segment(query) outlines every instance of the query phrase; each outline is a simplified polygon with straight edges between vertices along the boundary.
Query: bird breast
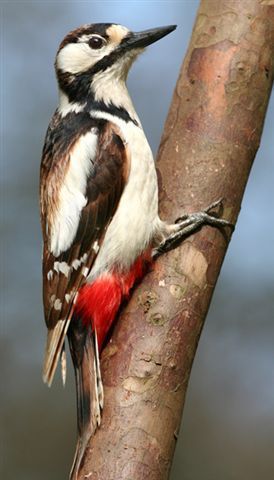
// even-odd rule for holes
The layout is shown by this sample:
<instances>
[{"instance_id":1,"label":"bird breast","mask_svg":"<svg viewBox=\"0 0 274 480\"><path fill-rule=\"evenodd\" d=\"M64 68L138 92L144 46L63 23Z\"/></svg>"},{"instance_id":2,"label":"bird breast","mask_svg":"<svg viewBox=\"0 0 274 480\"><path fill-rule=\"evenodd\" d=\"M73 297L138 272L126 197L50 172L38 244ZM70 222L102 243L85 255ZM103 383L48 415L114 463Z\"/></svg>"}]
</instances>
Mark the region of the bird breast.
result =
<instances>
[{"instance_id":1,"label":"bird breast","mask_svg":"<svg viewBox=\"0 0 274 480\"><path fill-rule=\"evenodd\" d=\"M115 214L109 226L92 270L87 280L91 281L101 273L110 270L114 267L127 271L136 259L148 246L159 223L158 210L158 191L156 171L153 156L149 145L142 128L136 125L132 122L126 122L117 118L115 123L112 116L110 120L118 125L121 131L130 154L130 170L128 179ZM105 118L110 119L108 114L103 114Z\"/></svg>"}]
</instances>

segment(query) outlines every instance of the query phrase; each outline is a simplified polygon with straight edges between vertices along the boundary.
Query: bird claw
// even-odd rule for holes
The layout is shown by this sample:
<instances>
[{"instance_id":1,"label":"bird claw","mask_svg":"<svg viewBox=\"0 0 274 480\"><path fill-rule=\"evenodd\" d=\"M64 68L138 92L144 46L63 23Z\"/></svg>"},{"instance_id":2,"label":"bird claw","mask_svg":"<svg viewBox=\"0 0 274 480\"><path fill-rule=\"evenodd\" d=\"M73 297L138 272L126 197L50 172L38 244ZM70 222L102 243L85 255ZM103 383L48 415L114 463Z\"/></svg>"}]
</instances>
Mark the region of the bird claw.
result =
<instances>
[{"instance_id":1,"label":"bird claw","mask_svg":"<svg viewBox=\"0 0 274 480\"><path fill-rule=\"evenodd\" d=\"M223 201L224 201L223 197L222 197L217 200L218 201L212 202L205 210L204 209L205 213L210 214L213 216L217 215L217 217L219 217L223 215L224 208ZM217 213L213 211L217 209ZM210 212L213 210L212 215Z\"/></svg>"},{"instance_id":2,"label":"bird claw","mask_svg":"<svg viewBox=\"0 0 274 480\"><path fill-rule=\"evenodd\" d=\"M224 201L223 196L216 201L212 202L210 205L200 212L197 213L202 213L207 214L210 216L217 218L221 217L223 214L224 209L223 202ZM184 214L184 215L180 217L175 220L175 224L177 224L186 220L190 217L191 214ZM213 211L217 209L217 211Z\"/></svg>"},{"instance_id":3,"label":"bird claw","mask_svg":"<svg viewBox=\"0 0 274 480\"><path fill-rule=\"evenodd\" d=\"M220 218L223 213L224 208L223 205L223 198L221 198L210 204L207 208L202 211L183 215L176 220L175 223L178 229L170 235L155 248L153 252L153 257L156 257L170 250L176 246L184 239L196 231L203 226L207 225L222 229L228 226L233 231L235 227L234 224L222 218Z\"/></svg>"}]
</instances>

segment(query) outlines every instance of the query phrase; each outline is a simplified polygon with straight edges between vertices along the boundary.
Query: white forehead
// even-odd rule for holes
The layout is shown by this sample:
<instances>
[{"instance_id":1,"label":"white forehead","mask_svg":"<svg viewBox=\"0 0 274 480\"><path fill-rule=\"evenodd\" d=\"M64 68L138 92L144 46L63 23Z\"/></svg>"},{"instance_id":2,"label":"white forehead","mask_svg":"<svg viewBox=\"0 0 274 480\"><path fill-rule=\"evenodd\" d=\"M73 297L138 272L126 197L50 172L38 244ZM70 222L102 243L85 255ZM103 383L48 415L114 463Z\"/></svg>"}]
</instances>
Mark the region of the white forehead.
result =
<instances>
[{"instance_id":1,"label":"white forehead","mask_svg":"<svg viewBox=\"0 0 274 480\"><path fill-rule=\"evenodd\" d=\"M130 30L121 25L111 25L106 31L106 32L110 39L112 43L118 44L128 35L129 31Z\"/></svg>"},{"instance_id":2,"label":"white forehead","mask_svg":"<svg viewBox=\"0 0 274 480\"><path fill-rule=\"evenodd\" d=\"M106 33L111 43L119 44L128 34L130 32L129 29L121 25L112 25L106 29ZM88 34L84 34L78 38L80 42L85 42L89 41L92 36L100 36L100 34L98 33L92 33Z\"/></svg>"}]
</instances>

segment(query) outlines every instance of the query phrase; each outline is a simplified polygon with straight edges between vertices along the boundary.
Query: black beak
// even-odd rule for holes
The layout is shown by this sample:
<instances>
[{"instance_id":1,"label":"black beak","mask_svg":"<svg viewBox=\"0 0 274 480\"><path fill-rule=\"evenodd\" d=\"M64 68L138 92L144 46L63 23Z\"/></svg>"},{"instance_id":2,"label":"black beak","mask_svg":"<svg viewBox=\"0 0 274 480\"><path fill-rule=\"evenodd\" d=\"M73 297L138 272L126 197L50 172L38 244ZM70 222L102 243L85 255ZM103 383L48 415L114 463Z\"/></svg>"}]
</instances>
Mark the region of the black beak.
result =
<instances>
[{"instance_id":1,"label":"black beak","mask_svg":"<svg viewBox=\"0 0 274 480\"><path fill-rule=\"evenodd\" d=\"M160 27L140 32L131 32L128 36L124 38L121 44L125 49L140 48L144 48L153 43L157 41L170 33L177 28L176 24L164 27Z\"/></svg>"}]
</instances>

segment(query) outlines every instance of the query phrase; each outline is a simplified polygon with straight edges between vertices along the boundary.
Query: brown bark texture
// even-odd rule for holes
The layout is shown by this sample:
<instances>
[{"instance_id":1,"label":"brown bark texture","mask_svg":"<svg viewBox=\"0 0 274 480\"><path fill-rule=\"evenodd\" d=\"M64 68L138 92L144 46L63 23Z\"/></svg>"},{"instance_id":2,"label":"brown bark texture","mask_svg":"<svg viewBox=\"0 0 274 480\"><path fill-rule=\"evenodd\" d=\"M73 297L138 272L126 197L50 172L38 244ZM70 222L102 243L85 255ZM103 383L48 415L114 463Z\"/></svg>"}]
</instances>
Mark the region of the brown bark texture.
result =
<instances>
[{"instance_id":1,"label":"brown bark texture","mask_svg":"<svg viewBox=\"0 0 274 480\"><path fill-rule=\"evenodd\" d=\"M188 238L176 249L158 259L153 268L133 293L131 300L122 310L109 343L102 355L102 366L105 400L102 423L89 445L80 474L80 479L105 480L163 480L168 478L177 437L191 368L201 331L228 243L224 235L217 228L203 227L200 231ZM269 1L245 0L201 0L189 47L179 75L161 142L157 162L159 173L161 218L172 220L186 212L201 210L220 197L224 198L224 218L236 222L249 173L259 144L273 78L274 42L273 34L274 10Z\"/></svg>"}]
</instances>

